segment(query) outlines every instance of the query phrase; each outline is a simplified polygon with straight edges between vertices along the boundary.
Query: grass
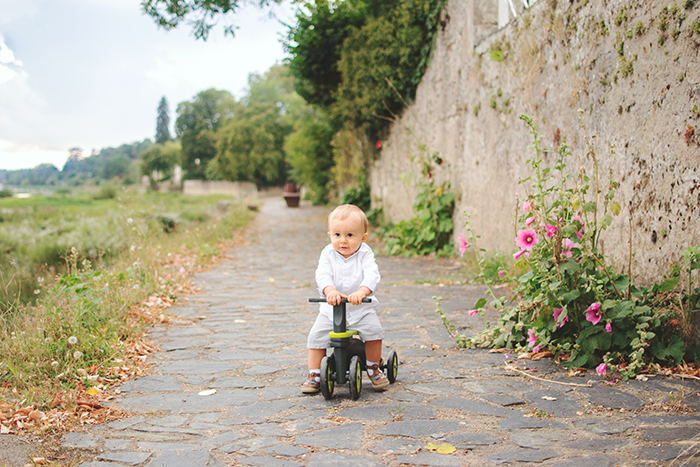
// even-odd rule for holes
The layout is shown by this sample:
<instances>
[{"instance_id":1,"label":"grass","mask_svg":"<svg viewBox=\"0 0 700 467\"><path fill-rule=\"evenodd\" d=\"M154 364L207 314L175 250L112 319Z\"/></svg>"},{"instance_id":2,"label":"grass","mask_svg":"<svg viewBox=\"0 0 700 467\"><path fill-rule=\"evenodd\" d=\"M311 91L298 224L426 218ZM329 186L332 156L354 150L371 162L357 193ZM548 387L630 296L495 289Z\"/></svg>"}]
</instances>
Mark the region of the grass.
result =
<instances>
[{"instance_id":1,"label":"grass","mask_svg":"<svg viewBox=\"0 0 700 467\"><path fill-rule=\"evenodd\" d=\"M42 410L69 406L74 397L66 395L74 391L83 392L93 387L99 392L134 369L132 363L149 350L147 343L139 340L144 329L150 324L165 319L161 309L187 290L183 285L188 274L217 257L237 239L252 216L247 208L223 196L198 197L155 193L143 195L121 190L116 198L96 199L87 195L0 200L0 246L1 284L3 288L3 301L0 305L0 400L13 401Z\"/></svg>"}]
</instances>

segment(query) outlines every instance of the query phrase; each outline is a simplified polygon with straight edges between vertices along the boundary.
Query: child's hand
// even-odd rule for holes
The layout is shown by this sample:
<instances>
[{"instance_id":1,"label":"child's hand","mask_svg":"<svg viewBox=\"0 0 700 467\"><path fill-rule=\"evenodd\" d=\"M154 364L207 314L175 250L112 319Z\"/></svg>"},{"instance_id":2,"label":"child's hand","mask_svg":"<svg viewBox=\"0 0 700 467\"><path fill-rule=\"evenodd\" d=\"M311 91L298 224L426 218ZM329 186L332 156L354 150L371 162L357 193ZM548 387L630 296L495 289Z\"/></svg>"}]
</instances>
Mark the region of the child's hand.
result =
<instances>
[{"instance_id":1,"label":"child's hand","mask_svg":"<svg viewBox=\"0 0 700 467\"><path fill-rule=\"evenodd\" d=\"M349 302L354 305L359 305L363 302L362 301L366 296L364 292L360 290L350 294L347 298L348 302Z\"/></svg>"},{"instance_id":2,"label":"child's hand","mask_svg":"<svg viewBox=\"0 0 700 467\"><path fill-rule=\"evenodd\" d=\"M331 305L335 306L340 304L342 298L345 298L340 292L334 289L325 291L324 292L326 296L326 302Z\"/></svg>"}]
</instances>

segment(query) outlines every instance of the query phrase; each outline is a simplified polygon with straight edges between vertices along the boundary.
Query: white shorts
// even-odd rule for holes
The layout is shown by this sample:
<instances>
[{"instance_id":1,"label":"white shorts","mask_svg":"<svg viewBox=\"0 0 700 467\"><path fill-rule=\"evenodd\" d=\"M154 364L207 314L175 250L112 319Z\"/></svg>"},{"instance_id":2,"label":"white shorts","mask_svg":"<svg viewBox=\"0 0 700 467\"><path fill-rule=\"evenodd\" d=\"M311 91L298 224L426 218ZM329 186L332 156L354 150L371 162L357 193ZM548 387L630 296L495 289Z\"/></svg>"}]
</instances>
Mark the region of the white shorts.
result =
<instances>
[{"instance_id":1,"label":"white shorts","mask_svg":"<svg viewBox=\"0 0 700 467\"><path fill-rule=\"evenodd\" d=\"M331 319L322 313L319 313L313 326L309 333L307 344L308 349L326 349L330 347L330 340L329 333L333 331L333 323ZM351 326L348 326L348 330L354 330L358 331L359 337L364 341L382 340L384 335L384 331L376 313L369 313L364 316L356 323Z\"/></svg>"}]
</instances>

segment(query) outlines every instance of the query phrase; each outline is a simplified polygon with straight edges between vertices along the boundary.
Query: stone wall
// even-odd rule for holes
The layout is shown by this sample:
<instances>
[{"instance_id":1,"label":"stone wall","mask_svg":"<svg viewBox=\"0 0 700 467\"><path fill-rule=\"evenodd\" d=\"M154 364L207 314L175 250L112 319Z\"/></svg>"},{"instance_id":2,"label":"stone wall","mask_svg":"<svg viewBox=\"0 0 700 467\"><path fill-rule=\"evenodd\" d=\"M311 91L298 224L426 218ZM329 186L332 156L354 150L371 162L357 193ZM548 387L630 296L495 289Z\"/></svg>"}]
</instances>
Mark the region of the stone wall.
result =
<instances>
[{"instance_id":1,"label":"stone wall","mask_svg":"<svg viewBox=\"0 0 700 467\"><path fill-rule=\"evenodd\" d=\"M627 271L631 237L633 275L638 283L650 283L679 261L681 249L700 243L700 117L700 63L698 59L700 33L692 34L689 26L700 17L700 2L692 9L678 8L685 17L674 40L679 15L670 19L666 31L659 30L657 18L665 3L657 0L593 2L542 0L500 30L495 31L496 1L450 0L447 6L447 26L439 33L431 64L418 89L416 100L394 125L371 174L373 207L382 207L392 221L410 218L415 189L413 173L417 172L417 159L437 151L445 162L433 172L439 181L448 180L459 198L454 219L456 235L464 231L464 212L470 213L483 248L511 253L515 250L515 209L530 187L517 181L529 175L525 161L534 154L526 125L517 116L522 113L533 117L543 136L543 147L552 151L557 134L573 149L568 167L577 168L580 161L590 177L594 174L592 163L586 156L585 138L595 144L601 184L612 178L622 183L616 197L624 209L602 237L603 250L619 271ZM551 165L555 157L551 151L543 159Z\"/></svg>"}]
</instances>

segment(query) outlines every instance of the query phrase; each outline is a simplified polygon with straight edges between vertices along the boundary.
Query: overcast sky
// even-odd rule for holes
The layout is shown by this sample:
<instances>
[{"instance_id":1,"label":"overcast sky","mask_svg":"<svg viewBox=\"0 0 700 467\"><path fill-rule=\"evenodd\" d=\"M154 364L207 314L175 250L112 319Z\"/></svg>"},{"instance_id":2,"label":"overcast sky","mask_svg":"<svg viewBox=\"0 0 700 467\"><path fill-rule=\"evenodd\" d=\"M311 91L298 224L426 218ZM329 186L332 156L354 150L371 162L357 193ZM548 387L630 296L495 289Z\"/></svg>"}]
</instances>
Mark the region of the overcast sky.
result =
<instances>
[{"instance_id":1,"label":"overcast sky","mask_svg":"<svg viewBox=\"0 0 700 467\"><path fill-rule=\"evenodd\" d=\"M194 39L188 26L167 32L157 27L153 20L141 13L139 0L0 0L0 169L28 168L47 161L62 169L71 147L81 147L88 156L91 150L154 138L157 106L163 95L169 101L172 131L177 103L193 98L198 92L210 88L226 90L239 97L245 92L249 73L263 73L271 66L285 57L282 40L288 29L277 20L270 18L270 10L247 8L235 17L239 27L234 38L223 36L222 28L217 29L206 42ZM290 6L274 8L275 15L289 25L294 20Z\"/></svg>"}]
</instances>

